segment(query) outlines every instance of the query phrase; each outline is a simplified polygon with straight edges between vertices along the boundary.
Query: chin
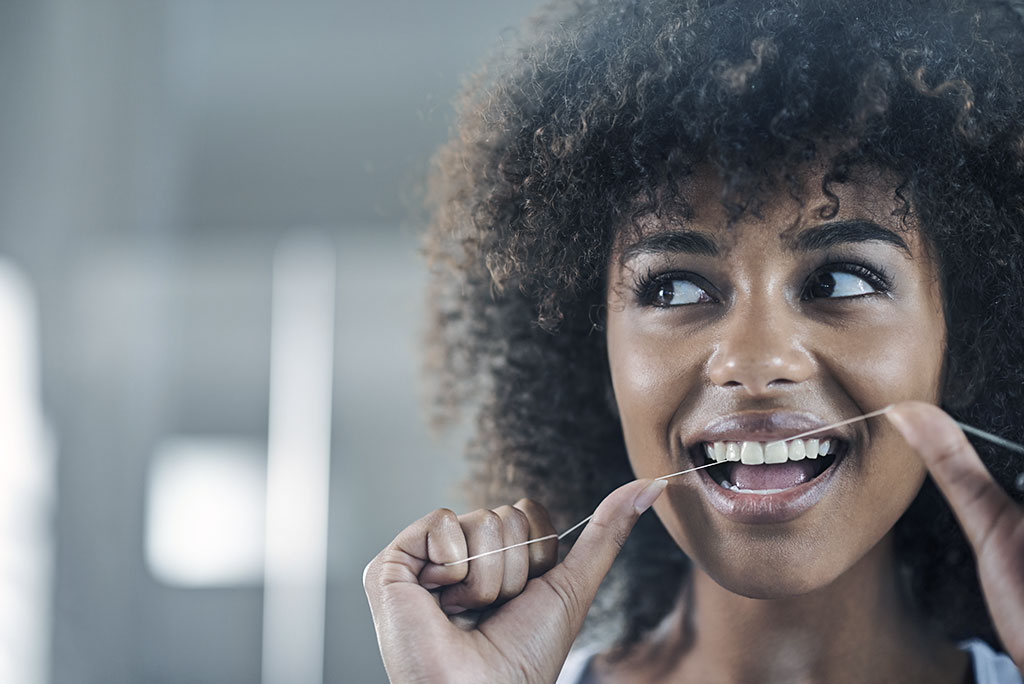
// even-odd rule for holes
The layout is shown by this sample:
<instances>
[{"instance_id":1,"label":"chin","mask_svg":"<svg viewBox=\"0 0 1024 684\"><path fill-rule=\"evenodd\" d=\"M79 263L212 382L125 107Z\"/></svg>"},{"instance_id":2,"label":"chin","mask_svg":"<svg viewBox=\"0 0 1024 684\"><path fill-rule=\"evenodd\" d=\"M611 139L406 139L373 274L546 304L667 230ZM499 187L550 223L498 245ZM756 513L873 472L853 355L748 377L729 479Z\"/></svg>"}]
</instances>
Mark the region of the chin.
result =
<instances>
[{"instance_id":1,"label":"chin","mask_svg":"<svg viewBox=\"0 0 1024 684\"><path fill-rule=\"evenodd\" d=\"M751 567L740 564L730 564L728 568L719 571L703 570L706 574L722 587L732 593L752 599L770 600L791 598L812 593L829 585L836 577L819 572L796 572L792 571L800 564L784 564L785 572L770 565L751 563Z\"/></svg>"}]
</instances>

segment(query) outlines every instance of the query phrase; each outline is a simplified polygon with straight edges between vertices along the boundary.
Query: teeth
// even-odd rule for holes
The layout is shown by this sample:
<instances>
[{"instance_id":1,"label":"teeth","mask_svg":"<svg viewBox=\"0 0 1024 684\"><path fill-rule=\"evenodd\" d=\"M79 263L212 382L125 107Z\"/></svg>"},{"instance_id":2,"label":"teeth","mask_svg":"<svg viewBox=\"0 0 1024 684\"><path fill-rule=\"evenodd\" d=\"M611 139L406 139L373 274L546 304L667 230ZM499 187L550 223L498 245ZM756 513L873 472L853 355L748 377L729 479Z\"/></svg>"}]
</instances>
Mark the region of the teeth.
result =
<instances>
[{"instance_id":1,"label":"teeth","mask_svg":"<svg viewBox=\"0 0 1024 684\"><path fill-rule=\"evenodd\" d=\"M757 490L743 489L734 484L733 484L725 488L727 488L740 493L757 494L762 495L779 493L785 491L784 489L771 489Z\"/></svg>"},{"instance_id":2,"label":"teeth","mask_svg":"<svg viewBox=\"0 0 1024 684\"><path fill-rule=\"evenodd\" d=\"M737 462L741 460L739 443L735 442L728 442L725 446L725 461Z\"/></svg>"},{"instance_id":3,"label":"teeth","mask_svg":"<svg viewBox=\"0 0 1024 684\"><path fill-rule=\"evenodd\" d=\"M811 459L815 459L818 457L819 439L808 439L806 446L806 457Z\"/></svg>"},{"instance_id":4,"label":"teeth","mask_svg":"<svg viewBox=\"0 0 1024 684\"><path fill-rule=\"evenodd\" d=\"M782 463L788 460L788 450L786 444L782 442L773 442L767 444L764 449L764 462L768 464Z\"/></svg>"},{"instance_id":5,"label":"teeth","mask_svg":"<svg viewBox=\"0 0 1024 684\"><path fill-rule=\"evenodd\" d=\"M704 449L708 459L718 462L732 461L752 465L782 463L788 460L797 461L807 458L815 459L835 452L836 443L832 440L809 439L805 440L796 439L785 442L717 442L704 444Z\"/></svg>"},{"instance_id":6,"label":"teeth","mask_svg":"<svg viewBox=\"0 0 1024 684\"><path fill-rule=\"evenodd\" d=\"M714 460L720 462L726 459L726 445L721 442L714 443L713 452L714 450L713 456Z\"/></svg>"},{"instance_id":7,"label":"teeth","mask_svg":"<svg viewBox=\"0 0 1024 684\"><path fill-rule=\"evenodd\" d=\"M789 443L789 451L788 456L790 460L797 461L804 459L806 454L806 446L804 440L794 440Z\"/></svg>"},{"instance_id":8,"label":"teeth","mask_svg":"<svg viewBox=\"0 0 1024 684\"><path fill-rule=\"evenodd\" d=\"M756 465L765 463L764 452L764 448L761 443L745 441L742 444L740 455L740 460L745 464Z\"/></svg>"}]
</instances>

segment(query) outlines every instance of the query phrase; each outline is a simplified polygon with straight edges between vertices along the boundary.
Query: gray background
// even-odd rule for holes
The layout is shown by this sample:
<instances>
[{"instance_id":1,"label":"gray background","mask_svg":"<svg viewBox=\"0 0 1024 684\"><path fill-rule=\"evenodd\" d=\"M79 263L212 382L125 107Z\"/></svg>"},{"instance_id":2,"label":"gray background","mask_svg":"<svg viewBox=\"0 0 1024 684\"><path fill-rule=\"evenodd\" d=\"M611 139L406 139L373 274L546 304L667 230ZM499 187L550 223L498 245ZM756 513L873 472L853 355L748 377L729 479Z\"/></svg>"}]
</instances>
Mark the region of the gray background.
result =
<instances>
[{"instance_id":1,"label":"gray background","mask_svg":"<svg viewBox=\"0 0 1024 684\"><path fill-rule=\"evenodd\" d=\"M424 272L417 255L415 211L409 207L431 151L445 138L460 78L536 4L486 0L367 0L268 2L245 0L6 0L0 4L0 253L25 271L39 300L43 408L57 443L52 540L55 556L49 670L52 683L256 682L260 679L261 591L259 586L189 589L164 585L147 569L143 549L144 480L155 446L171 435L227 435L267 443L271 253L282 237L309 226L325 230L338 245L338 275L325 670L326 682L384 682L360 581L362 566L403 526L436 506L460 506L459 435L434 440L424 425L417 363Z\"/></svg>"}]
</instances>

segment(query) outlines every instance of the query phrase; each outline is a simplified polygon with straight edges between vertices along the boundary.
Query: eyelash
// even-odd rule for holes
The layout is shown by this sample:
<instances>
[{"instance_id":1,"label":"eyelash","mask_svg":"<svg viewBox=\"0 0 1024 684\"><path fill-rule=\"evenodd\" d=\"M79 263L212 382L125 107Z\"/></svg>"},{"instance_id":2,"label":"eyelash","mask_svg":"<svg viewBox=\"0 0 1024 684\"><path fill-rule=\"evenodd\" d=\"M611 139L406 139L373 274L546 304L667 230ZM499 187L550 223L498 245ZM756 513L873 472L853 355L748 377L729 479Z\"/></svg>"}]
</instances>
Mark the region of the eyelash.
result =
<instances>
[{"instance_id":1,"label":"eyelash","mask_svg":"<svg viewBox=\"0 0 1024 684\"><path fill-rule=\"evenodd\" d=\"M634 278L633 290L638 300L642 305L663 308L671 308L653 303L659 289L675 280L685 280L691 282L705 290L714 298L710 292L711 288L704 279L690 272L680 271L656 273L651 268L644 273L639 274ZM871 294L889 294L892 289L892 277L881 267L848 260L840 261L828 261L808 275L808 280L816 275L825 272L843 272L859 277L866 281L876 292ZM843 297L839 299L848 299L856 297Z\"/></svg>"},{"instance_id":2,"label":"eyelash","mask_svg":"<svg viewBox=\"0 0 1024 684\"><path fill-rule=\"evenodd\" d=\"M859 277L866 281L876 292L871 294L889 294L892 289L892 278L882 267L849 260L841 261L836 260L827 262L812 273L811 277L823 272L843 272Z\"/></svg>"},{"instance_id":3,"label":"eyelash","mask_svg":"<svg viewBox=\"0 0 1024 684\"><path fill-rule=\"evenodd\" d=\"M634 278L633 290L638 300L642 305L663 308L668 308L653 303L659 289L674 280L684 280L692 282L706 291L711 289L704 279L690 272L680 271L660 273L655 273L651 268L644 273L639 274Z\"/></svg>"}]
</instances>

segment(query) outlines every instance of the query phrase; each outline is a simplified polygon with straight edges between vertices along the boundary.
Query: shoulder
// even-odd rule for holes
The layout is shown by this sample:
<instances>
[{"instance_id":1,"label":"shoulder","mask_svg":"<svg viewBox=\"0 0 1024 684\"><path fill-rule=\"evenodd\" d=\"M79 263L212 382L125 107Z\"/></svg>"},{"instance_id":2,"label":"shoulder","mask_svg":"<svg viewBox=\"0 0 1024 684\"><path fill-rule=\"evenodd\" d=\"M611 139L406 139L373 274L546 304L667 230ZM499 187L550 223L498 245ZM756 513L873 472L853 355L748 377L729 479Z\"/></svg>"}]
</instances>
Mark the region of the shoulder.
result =
<instances>
[{"instance_id":1,"label":"shoulder","mask_svg":"<svg viewBox=\"0 0 1024 684\"><path fill-rule=\"evenodd\" d=\"M970 653L976 684L1024 684L1024 679L1010 658L1005 654L996 652L986 643L978 639L972 639L960 643L959 647ZM558 678L555 684L586 684L586 676L590 665L594 657L600 650L596 647L575 647L568 655Z\"/></svg>"},{"instance_id":2,"label":"shoulder","mask_svg":"<svg viewBox=\"0 0 1024 684\"><path fill-rule=\"evenodd\" d=\"M978 639L970 639L959 644L961 648L969 653L972 661L976 684L1023 684L1021 674L1008 656L1002 653L997 653L986 643Z\"/></svg>"}]
</instances>

